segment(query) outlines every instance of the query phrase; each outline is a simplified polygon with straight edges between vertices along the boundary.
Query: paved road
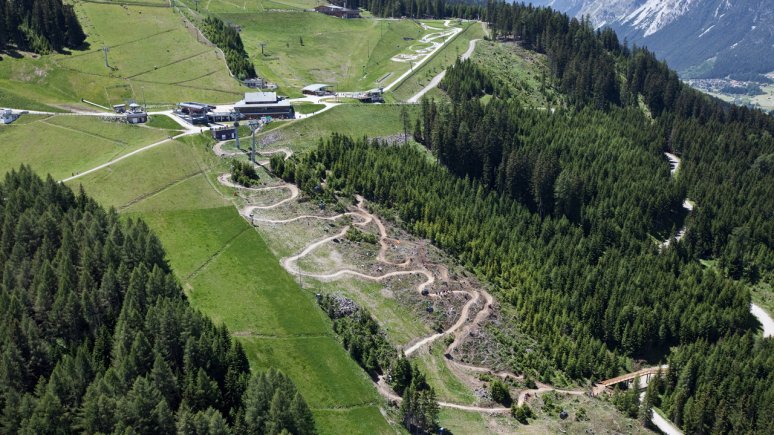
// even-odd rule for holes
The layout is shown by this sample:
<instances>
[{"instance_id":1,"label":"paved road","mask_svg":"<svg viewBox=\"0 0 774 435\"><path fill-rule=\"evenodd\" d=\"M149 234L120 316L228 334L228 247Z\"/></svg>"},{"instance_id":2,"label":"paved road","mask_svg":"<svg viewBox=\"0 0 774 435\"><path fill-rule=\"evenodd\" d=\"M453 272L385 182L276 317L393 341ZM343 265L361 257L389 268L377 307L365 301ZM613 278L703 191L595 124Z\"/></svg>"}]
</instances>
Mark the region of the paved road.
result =
<instances>
[{"instance_id":1,"label":"paved road","mask_svg":"<svg viewBox=\"0 0 774 435\"><path fill-rule=\"evenodd\" d=\"M661 416L660 414L653 410L651 410L651 420L656 427L663 433L667 435L683 435L683 432L670 421ZM644 400L645 392L642 392L639 397L641 402Z\"/></svg>"},{"instance_id":2,"label":"paved road","mask_svg":"<svg viewBox=\"0 0 774 435\"><path fill-rule=\"evenodd\" d=\"M417 103L420 99L423 96L432 89L438 86L446 74L446 70L444 70L439 73L423 88L413 96L407 100L407 103Z\"/></svg>"},{"instance_id":3,"label":"paved road","mask_svg":"<svg viewBox=\"0 0 774 435\"><path fill-rule=\"evenodd\" d=\"M761 307L753 303L751 306L751 312L758 320L762 324L764 337L770 337L774 336L774 319Z\"/></svg>"},{"instance_id":4,"label":"paved road","mask_svg":"<svg viewBox=\"0 0 774 435\"><path fill-rule=\"evenodd\" d=\"M761 307L753 303L751 307L750 311L758 320L762 324L764 337L770 337L774 336L774 320L768 312L767 312ZM674 177L679 169L681 163L681 159L673 153L664 152L670 164L670 174ZM689 212L693 211L695 204L694 202L686 198L683 203L683 207ZM682 226L675 235L675 240L678 241L686 234L686 226ZM661 243L662 248L665 248L669 246L670 240L667 240Z\"/></svg>"},{"instance_id":5,"label":"paved road","mask_svg":"<svg viewBox=\"0 0 774 435\"><path fill-rule=\"evenodd\" d=\"M678 171L681 161L681 159L674 154L666 152L665 151L665 155L669 161L670 167L670 174L674 177ZM686 232L687 228L684 224L674 235L675 241L679 241L683 238ZM687 197L682 204L683 208L690 212L694 209L694 203L690 200ZM661 243L661 249L666 249L671 242L671 238L666 240Z\"/></svg>"},{"instance_id":6,"label":"paved road","mask_svg":"<svg viewBox=\"0 0 774 435\"><path fill-rule=\"evenodd\" d=\"M443 70L438 74L422 89L406 101L409 103L417 103L420 99L425 94L432 89L438 86L438 85L445 76L447 70ZM477 43L481 39L474 39L469 42L469 46L465 53L462 54L461 59L466 60L471 56L474 50Z\"/></svg>"}]
</instances>

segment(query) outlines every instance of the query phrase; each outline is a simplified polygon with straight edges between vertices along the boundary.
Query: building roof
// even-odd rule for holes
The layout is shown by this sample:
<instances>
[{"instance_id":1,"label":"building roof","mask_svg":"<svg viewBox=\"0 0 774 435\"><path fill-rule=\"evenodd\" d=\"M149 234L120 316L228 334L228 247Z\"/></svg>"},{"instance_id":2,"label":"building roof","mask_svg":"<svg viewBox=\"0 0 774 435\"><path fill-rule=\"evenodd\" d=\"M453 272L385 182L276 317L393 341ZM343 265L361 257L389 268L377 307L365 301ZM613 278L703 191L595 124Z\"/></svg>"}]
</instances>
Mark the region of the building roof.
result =
<instances>
[{"instance_id":1,"label":"building roof","mask_svg":"<svg viewBox=\"0 0 774 435\"><path fill-rule=\"evenodd\" d=\"M316 9L323 9L338 10L350 12L357 12L356 10L333 4L325 4L327 5L322 5L315 8Z\"/></svg>"},{"instance_id":2,"label":"building roof","mask_svg":"<svg viewBox=\"0 0 774 435\"><path fill-rule=\"evenodd\" d=\"M244 100L238 102L233 105L236 110L253 107L291 107L291 104L289 100L285 99L285 100L272 101L264 103L257 103L247 102Z\"/></svg>"},{"instance_id":3,"label":"building roof","mask_svg":"<svg viewBox=\"0 0 774 435\"><path fill-rule=\"evenodd\" d=\"M348 18L361 18L359 11L357 10L350 9L335 5L324 5L322 6L318 6L314 8L315 11L321 13L334 16Z\"/></svg>"},{"instance_id":4,"label":"building roof","mask_svg":"<svg viewBox=\"0 0 774 435\"><path fill-rule=\"evenodd\" d=\"M321 91L328 87L330 87L330 85L326 84L313 84L303 87L301 91L316 92Z\"/></svg>"},{"instance_id":5,"label":"building roof","mask_svg":"<svg viewBox=\"0 0 774 435\"><path fill-rule=\"evenodd\" d=\"M179 107L188 108L186 109L204 110L206 111L210 109L210 106L207 104L192 102L183 102L178 104Z\"/></svg>"},{"instance_id":6,"label":"building roof","mask_svg":"<svg viewBox=\"0 0 774 435\"><path fill-rule=\"evenodd\" d=\"M269 104L278 102L277 96L275 92L248 92L250 93L245 93L245 97L243 101L246 104Z\"/></svg>"}]
</instances>

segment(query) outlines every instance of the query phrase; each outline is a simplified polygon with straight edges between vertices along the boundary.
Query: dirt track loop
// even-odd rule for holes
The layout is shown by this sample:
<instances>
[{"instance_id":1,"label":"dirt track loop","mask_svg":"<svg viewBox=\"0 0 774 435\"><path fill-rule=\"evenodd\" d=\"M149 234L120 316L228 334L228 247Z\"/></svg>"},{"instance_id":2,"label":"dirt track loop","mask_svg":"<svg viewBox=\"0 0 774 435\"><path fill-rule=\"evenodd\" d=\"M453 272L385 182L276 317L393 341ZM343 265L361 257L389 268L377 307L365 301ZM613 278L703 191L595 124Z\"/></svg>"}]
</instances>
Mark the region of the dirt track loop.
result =
<instances>
[{"instance_id":1,"label":"dirt track loop","mask_svg":"<svg viewBox=\"0 0 774 435\"><path fill-rule=\"evenodd\" d=\"M311 242L299 252L281 260L282 266L293 275L313 278L324 281L339 279L345 276L351 276L370 281L382 281L395 276L418 275L424 276L425 280L416 286L416 291L422 293L436 282L436 275L421 262L409 257L402 261L393 261L386 257L391 244L399 241L388 237L386 228L382 221L365 208L365 201L361 196L356 197L358 202L354 210L332 216L301 215L283 219L270 219L254 216L255 211L277 208L297 198L299 193L296 186L287 184L261 188L247 188L231 182L229 173L218 177L221 184L231 187L248 191L258 192L286 188L292 193L289 197L267 206L249 205L240 209L240 213L255 225L266 224L284 224L306 219L334 221L347 216L357 220L333 235ZM347 268L321 273L305 272L298 267L298 261L322 246L336 239L344 238L351 226L363 227L373 222L379 230L379 251L376 258L378 262L404 270L397 270L378 275L373 275ZM453 293L466 295L467 299L456 322L445 331L416 339L403 350L406 356L410 356L424 347L449 334L454 335L454 340L446 349L447 354L451 352L468 336L471 329L479 325L491 315L493 299L489 293L483 290L455 290ZM465 405L445 402L439 402L439 406L475 412L492 413L510 412L510 408L495 406L486 407ZM457 374L466 369L475 372L491 372L489 368L462 364L450 359L445 359L448 366ZM387 399L397 401L401 400L382 379L377 382L377 389ZM443 265L437 265L441 279L448 280L448 271ZM472 307L482 302L482 307L470 320ZM539 390L529 390L524 393L535 393L552 390L548 385ZM427 297L440 297L438 293L428 291ZM520 377L510 372L502 372L502 376ZM419 263L410 269L411 263Z\"/></svg>"}]
</instances>

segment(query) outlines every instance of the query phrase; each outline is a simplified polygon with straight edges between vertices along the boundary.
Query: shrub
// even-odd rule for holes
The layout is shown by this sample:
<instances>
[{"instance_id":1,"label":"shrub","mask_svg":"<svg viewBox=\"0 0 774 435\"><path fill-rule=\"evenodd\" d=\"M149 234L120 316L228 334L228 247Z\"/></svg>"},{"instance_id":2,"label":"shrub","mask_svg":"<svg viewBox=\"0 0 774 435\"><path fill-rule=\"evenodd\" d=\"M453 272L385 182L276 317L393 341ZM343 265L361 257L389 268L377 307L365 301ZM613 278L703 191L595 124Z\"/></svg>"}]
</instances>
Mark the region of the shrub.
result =
<instances>
[{"instance_id":1,"label":"shrub","mask_svg":"<svg viewBox=\"0 0 774 435\"><path fill-rule=\"evenodd\" d=\"M490 385L490 393L492 398L495 402L500 403L506 406L510 405L512 401L508 386L500 380L494 380Z\"/></svg>"}]
</instances>

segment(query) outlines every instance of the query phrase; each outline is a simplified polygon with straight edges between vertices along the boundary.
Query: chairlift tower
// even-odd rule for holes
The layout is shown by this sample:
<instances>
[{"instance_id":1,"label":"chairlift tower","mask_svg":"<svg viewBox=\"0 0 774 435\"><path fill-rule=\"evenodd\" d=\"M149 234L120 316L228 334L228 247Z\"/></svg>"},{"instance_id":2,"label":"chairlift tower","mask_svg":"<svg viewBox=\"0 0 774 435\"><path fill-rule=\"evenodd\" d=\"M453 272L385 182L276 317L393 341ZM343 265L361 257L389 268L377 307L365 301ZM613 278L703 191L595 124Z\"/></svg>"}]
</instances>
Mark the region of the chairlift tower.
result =
<instances>
[{"instance_id":1,"label":"chairlift tower","mask_svg":"<svg viewBox=\"0 0 774 435\"><path fill-rule=\"evenodd\" d=\"M240 125L239 122L239 112L233 110L230 114L231 119L234 121L233 124L235 131L235 145L237 149L237 150L241 150L240 143L239 135L239 131L238 129Z\"/></svg>"},{"instance_id":2,"label":"chairlift tower","mask_svg":"<svg viewBox=\"0 0 774 435\"><path fill-rule=\"evenodd\" d=\"M256 143L255 134L260 128L262 124L259 120L251 120L247 123L252 132L252 139L251 144L250 155L249 159L253 164L257 164L255 157L256 147Z\"/></svg>"}]
</instances>

